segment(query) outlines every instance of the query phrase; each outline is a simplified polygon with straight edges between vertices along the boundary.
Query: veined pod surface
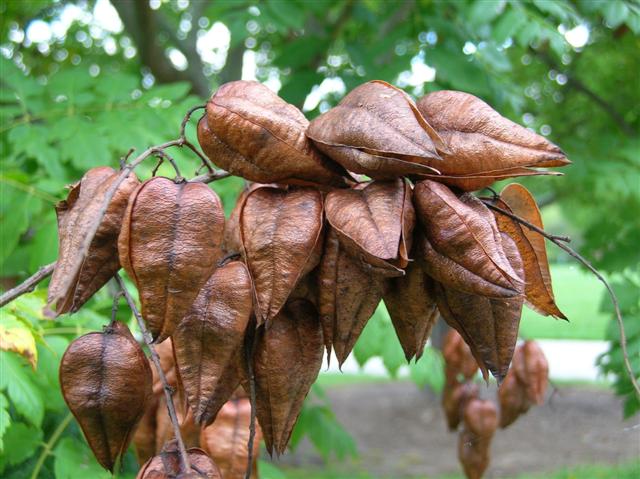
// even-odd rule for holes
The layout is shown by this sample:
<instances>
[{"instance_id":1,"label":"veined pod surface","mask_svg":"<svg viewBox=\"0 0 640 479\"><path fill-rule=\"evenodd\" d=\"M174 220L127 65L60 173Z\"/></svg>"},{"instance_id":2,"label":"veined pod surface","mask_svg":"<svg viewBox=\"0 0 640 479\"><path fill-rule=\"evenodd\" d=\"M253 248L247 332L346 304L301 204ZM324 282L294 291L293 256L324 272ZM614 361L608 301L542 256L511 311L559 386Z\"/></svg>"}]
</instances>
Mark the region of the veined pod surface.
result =
<instances>
[{"instance_id":1,"label":"veined pod surface","mask_svg":"<svg viewBox=\"0 0 640 479\"><path fill-rule=\"evenodd\" d=\"M231 173L259 183L284 183L288 184L345 186L344 169L320 153L305 135L309 122L298 108L286 102L262 84L254 81L234 81L222 85L211 97L206 106L206 116L201 119L198 126L198 139L203 149L213 162Z\"/></svg>"},{"instance_id":2,"label":"veined pod surface","mask_svg":"<svg viewBox=\"0 0 640 479\"><path fill-rule=\"evenodd\" d=\"M379 179L397 178L409 174L438 174L436 163L442 163L438 150L446 149L443 141L418 110L412 99L403 91L383 81L375 80L360 85L345 96L338 105L311 121L306 135L312 139L319 149L350 171Z\"/></svg>"},{"instance_id":3,"label":"veined pod surface","mask_svg":"<svg viewBox=\"0 0 640 479\"><path fill-rule=\"evenodd\" d=\"M468 191L480 190L498 180L510 177L557 174L553 172L534 169L538 167L551 167L564 166L571 163L560 149L545 138L505 118L483 101L469 93L442 90L428 94L417 102L417 107L445 143L447 150L443 152L444 161L432 162L431 166L437 167L442 175L430 177L434 180Z\"/></svg>"},{"instance_id":4,"label":"veined pod surface","mask_svg":"<svg viewBox=\"0 0 640 479\"><path fill-rule=\"evenodd\" d=\"M269 453L279 455L285 451L305 398L318 375L323 360L323 348L322 331L317 312L312 303L303 299L296 299L289 302L273 320L258 328L254 356L254 371L256 387L256 396L257 416L264 435L266 446Z\"/></svg>"},{"instance_id":5,"label":"veined pod surface","mask_svg":"<svg viewBox=\"0 0 640 479\"><path fill-rule=\"evenodd\" d=\"M293 188L288 190L271 187L260 187L247 194L240 216L240 233L245 261L250 273L255 294L256 308L255 314L259 324L268 321L276 316L301 278L319 263L322 244L323 210L322 194L318 191L310 188Z\"/></svg>"},{"instance_id":6,"label":"veined pod surface","mask_svg":"<svg viewBox=\"0 0 640 479\"><path fill-rule=\"evenodd\" d=\"M496 298L503 298L521 295L524 279L516 273L505 255L500 234L492 214L480 200L469 194L458 197L445 185L428 180L423 180L417 184L414 190L414 200L418 217L425 235L418 235L422 255L427 273L447 287L468 293Z\"/></svg>"},{"instance_id":7,"label":"veined pod surface","mask_svg":"<svg viewBox=\"0 0 640 479\"><path fill-rule=\"evenodd\" d=\"M177 183L164 177L155 177L146 181L133 193L126 212L118 243L121 263L136 285L139 292L143 316L157 344L169 337L190 308L198 293L214 270L221 251L224 227L224 213L218 196L206 184L186 182Z\"/></svg>"},{"instance_id":8,"label":"veined pod surface","mask_svg":"<svg viewBox=\"0 0 640 479\"><path fill-rule=\"evenodd\" d=\"M107 193L121 173L109 167L97 167L88 170L79 182L72 186L67 198L56 205L59 245L58 257L48 291L46 314L54 316L76 311L119 270L120 264L118 256L117 241L129 197L140 183L132 172L118 187L108 205L105 213L91 242L85 258L78 254L90 228L103 204Z\"/></svg>"},{"instance_id":9,"label":"veined pod surface","mask_svg":"<svg viewBox=\"0 0 640 479\"><path fill-rule=\"evenodd\" d=\"M143 415L152 395L152 374L146 357L126 326L119 322L113 322L102 332L89 333L75 340L71 343L62 357L59 373L61 387L64 399L80 426L98 462L106 469L112 472L117 461L126 451L136 426Z\"/></svg>"},{"instance_id":10,"label":"veined pod surface","mask_svg":"<svg viewBox=\"0 0 640 479\"><path fill-rule=\"evenodd\" d=\"M192 479L196 478L205 479L224 479L219 469L212 459L202 449L196 448L187 449L187 453L191 467L191 471L185 471L181 470L180 455L176 440L173 440L165 444L159 455L155 456L145 463L137 474L136 479Z\"/></svg>"},{"instance_id":11,"label":"veined pod surface","mask_svg":"<svg viewBox=\"0 0 640 479\"><path fill-rule=\"evenodd\" d=\"M231 261L216 270L202 289L191 308L174 332L173 339L176 359L185 391L197 424L208 424L213 421L218 411L231 396L241 382L241 363L245 335L253 310L251 280L245 264L240 261Z\"/></svg>"}]
</instances>

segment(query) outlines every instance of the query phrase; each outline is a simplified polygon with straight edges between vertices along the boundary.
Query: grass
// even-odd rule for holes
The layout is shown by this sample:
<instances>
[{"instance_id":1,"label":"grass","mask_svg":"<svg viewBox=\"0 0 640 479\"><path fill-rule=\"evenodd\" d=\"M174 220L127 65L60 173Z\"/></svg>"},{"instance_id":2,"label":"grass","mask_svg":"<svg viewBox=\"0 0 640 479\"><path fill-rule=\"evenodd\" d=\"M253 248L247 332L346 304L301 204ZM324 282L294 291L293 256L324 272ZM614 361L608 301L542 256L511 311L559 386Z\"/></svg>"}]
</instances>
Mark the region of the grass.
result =
<instances>
[{"instance_id":1,"label":"grass","mask_svg":"<svg viewBox=\"0 0 640 479\"><path fill-rule=\"evenodd\" d=\"M569 322L542 316L525 307L520 327L521 336L528 339L563 339L604 340L606 328L610 320L609 315L599 311L601 302L605 288L594 276L581 270L576 266L568 264L554 264L551 269L554 290L557 304L568 318Z\"/></svg>"}]
</instances>

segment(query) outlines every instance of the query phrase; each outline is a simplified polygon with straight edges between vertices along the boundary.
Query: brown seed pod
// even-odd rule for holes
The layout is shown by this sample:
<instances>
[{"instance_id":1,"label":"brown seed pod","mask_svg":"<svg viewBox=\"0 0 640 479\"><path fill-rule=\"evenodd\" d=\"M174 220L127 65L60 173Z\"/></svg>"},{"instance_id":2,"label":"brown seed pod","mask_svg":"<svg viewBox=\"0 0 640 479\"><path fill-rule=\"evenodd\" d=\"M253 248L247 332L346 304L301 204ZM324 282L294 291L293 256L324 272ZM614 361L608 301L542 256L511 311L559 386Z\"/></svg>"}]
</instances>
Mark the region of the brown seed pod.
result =
<instances>
[{"instance_id":1,"label":"brown seed pod","mask_svg":"<svg viewBox=\"0 0 640 479\"><path fill-rule=\"evenodd\" d=\"M318 374L323 360L323 348L322 331L317 312L311 303L302 299L289 301L276 317L257 330L254 357L254 370L256 390L256 411L265 439L266 446L269 453L279 455L285 451L305 398Z\"/></svg>"},{"instance_id":2,"label":"brown seed pod","mask_svg":"<svg viewBox=\"0 0 640 479\"><path fill-rule=\"evenodd\" d=\"M323 206L322 196L319 191L309 188L300 188L288 190L270 187L261 187L248 194L241 212L240 223L240 233L243 249L243 254L253 282L256 304L255 314L259 324L268 321L276 316L300 279L319 263L319 252L322 246Z\"/></svg>"},{"instance_id":3,"label":"brown seed pod","mask_svg":"<svg viewBox=\"0 0 640 479\"><path fill-rule=\"evenodd\" d=\"M443 162L436 149L445 149L444 143L418 110L412 99L403 91L385 82L376 80L361 85L353 90L343 98L339 105L311 121L306 135L312 139L318 148L350 171L367 175L376 179L388 179L410 174L437 174L436 165Z\"/></svg>"},{"instance_id":4,"label":"brown seed pod","mask_svg":"<svg viewBox=\"0 0 640 479\"><path fill-rule=\"evenodd\" d=\"M192 411L188 407L181 395L174 395L174 405L176 409L176 414L182 438L186 447L199 447L200 426L195 423ZM156 411L155 454L159 453L163 447L163 445L174 438L174 428L168 413L166 399L164 394L158 396L158 407Z\"/></svg>"},{"instance_id":5,"label":"brown seed pod","mask_svg":"<svg viewBox=\"0 0 640 479\"><path fill-rule=\"evenodd\" d=\"M187 450L189 461L191 465L191 471L181 471L180 455L175 439L165 444L159 455L155 456L145 463L137 474L136 479L185 479L189 478L222 479L223 477L217 466L213 461L202 449L196 448L191 448Z\"/></svg>"},{"instance_id":6,"label":"brown seed pod","mask_svg":"<svg viewBox=\"0 0 640 479\"><path fill-rule=\"evenodd\" d=\"M152 377L148 362L142 350L125 325L114 321L102 332L89 333L73 341L66 350L61 361L59 373L62 392L66 403L78 422L98 462L111 472L116 462L126 451L137 423L143 415L152 395Z\"/></svg>"},{"instance_id":7,"label":"brown seed pod","mask_svg":"<svg viewBox=\"0 0 640 479\"><path fill-rule=\"evenodd\" d=\"M376 268L380 273L391 276L399 276L403 274L401 269L408 264L408 257L415 220L415 214L411 200L411 187L403 178L392 181L375 181L356 189L344 189L331 191L327 194L325 202L326 217L329 223L337 233L343 247L352 257Z\"/></svg>"},{"instance_id":8,"label":"brown seed pod","mask_svg":"<svg viewBox=\"0 0 640 479\"><path fill-rule=\"evenodd\" d=\"M345 170L319 153L305 135L309 122L295 106L287 103L261 83L250 81L234 81L223 85L213 94L206 107L206 116L201 119L198 126L198 139L204 151L214 163L235 175L261 183L282 183L291 184L345 186Z\"/></svg>"},{"instance_id":9,"label":"brown seed pod","mask_svg":"<svg viewBox=\"0 0 640 479\"><path fill-rule=\"evenodd\" d=\"M507 373L509 368L517 340L518 329L523 304L524 296L502 299L493 299L482 296L467 294L447 287L434 281L434 291L439 310L447 324L458 331L470 348L480 367L486 380L488 369L500 384ZM516 272L522 274L522 264L516 246L508 236L504 235L502 239L510 262Z\"/></svg>"},{"instance_id":10,"label":"brown seed pod","mask_svg":"<svg viewBox=\"0 0 640 479\"><path fill-rule=\"evenodd\" d=\"M448 427L450 431L455 431L460 423L462 419L463 412L467 403L473 399L478 398L479 394L479 388L477 384L469 382L462 383L456 382L446 382L442 396L442 406L444 410Z\"/></svg>"},{"instance_id":11,"label":"brown seed pod","mask_svg":"<svg viewBox=\"0 0 640 479\"><path fill-rule=\"evenodd\" d=\"M232 261L217 269L204 286L187 314L174 331L173 338L176 359L182 381L196 424L210 424L219 410L239 385L241 380L241 363L245 333L253 310L251 282L247 268L241 261Z\"/></svg>"},{"instance_id":12,"label":"brown seed pod","mask_svg":"<svg viewBox=\"0 0 640 479\"><path fill-rule=\"evenodd\" d=\"M463 466L465 474L468 479L480 479L488 467L490 459L490 442L497 428L498 420L496 408L494 404L488 400L472 399L466 405L463 416L464 428L460 433L458 450L459 460Z\"/></svg>"},{"instance_id":13,"label":"brown seed pod","mask_svg":"<svg viewBox=\"0 0 640 479\"><path fill-rule=\"evenodd\" d=\"M424 180L417 184L414 191L414 200L419 220L423 227L424 235L418 236L427 273L447 287L468 293L496 298L506 298L521 295L523 287L523 278L516 273L506 257L501 242L500 234L492 214L480 200L469 194L458 197L445 185L428 180Z\"/></svg>"},{"instance_id":14,"label":"brown seed pod","mask_svg":"<svg viewBox=\"0 0 640 479\"><path fill-rule=\"evenodd\" d=\"M129 175L117 188L91 243L85 259L79 254L81 246L103 203L107 192L120 173L109 167L96 167L87 171L80 181L72 187L66 200L60 202L55 206L58 222L59 254L48 291L46 314L54 317L68 312L74 313L119 270L121 264L118 258L117 239L129 197L139 183L134 174ZM70 274L74 271L79 271L75 276Z\"/></svg>"},{"instance_id":15,"label":"brown seed pod","mask_svg":"<svg viewBox=\"0 0 640 479\"><path fill-rule=\"evenodd\" d=\"M567 319L565 315L561 312L555 302L546 250L545 238L540 234L522 225L505 215L494 211L495 218L499 229L510 236L515 242L523 260L526 280L525 289L525 298L528 305L541 314ZM533 196L526 188L514 182L504 188L495 203L496 206L518 216L541 229L544 229L540 212Z\"/></svg>"},{"instance_id":16,"label":"brown seed pod","mask_svg":"<svg viewBox=\"0 0 640 479\"><path fill-rule=\"evenodd\" d=\"M426 342L433 326L438 317L437 305L431 293L431 289L425 283L431 280L426 274L421 260L417 259L408 265L405 271L405 276L387 280L383 297L388 312L408 363L414 357L418 360L422 356Z\"/></svg>"},{"instance_id":17,"label":"brown seed pod","mask_svg":"<svg viewBox=\"0 0 640 479\"><path fill-rule=\"evenodd\" d=\"M137 461L140 466L156 454L156 440L157 418L159 403L159 396L153 394L147 403L144 413L138 424L133 435L132 441L134 448Z\"/></svg>"},{"instance_id":18,"label":"brown seed pod","mask_svg":"<svg viewBox=\"0 0 640 479\"><path fill-rule=\"evenodd\" d=\"M432 179L468 191L479 190L500 179L521 176L558 174L554 172L536 170L535 167L555 167L570 164L564 153L558 147L539 135L505 118L480 99L470 94L456 91L438 91L426 95L417 102L417 107L444 141L449 151L443 151L444 161L429 163L443 174Z\"/></svg>"},{"instance_id":19,"label":"brown seed pod","mask_svg":"<svg viewBox=\"0 0 640 479\"><path fill-rule=\"evenodd\" d=\"M203 429L200 436L200 442L203 448L217 464L220 469L224 479L245 479L248 459L248 443L250 432L251 405L248 398L229 400L219 412L213 424ZM258 475L257 465L260 449L260 442L262 434L259 426L257 424L255 440L253 444L253 458L251 478L257 479Z\"/></svg>"},{"instance_id":20,"label":"brown seed pod","mask_svg":"<svg viewBox=\"0 0 640 479\"><path fill-rule=\"evenodd\" d=\"M455 329L451 329L446 335L443 343L442 352L445 364L445 371L447 378L451 378L456 382L459 375L467 381L472 380L476 375L478 371L478 365L469 347L459 333Z\"/></svg>"},{"instance_id":21,"label":"brown seed pod","mask_svg":"<svg viewBox=\"0 0 640 479\"><path fill-rule=\"evenodd\" d=\"M144 182L132 195L127 209L118 243L120 259L124 268L135 283L140 295L142 314L155 341L159 343L171 335L177 325L188 311L200 290L215 269L223 237L224 223L224 213L218 196L206 184L185 182L176 183L164 177L154 177Z\"/></svg>"},{"instance_id":22,"label":"brown seed pod","mask_svg":"<svg viewBox=\"0 0 640 479\"><path fill-rule=\"evenodd\" d=\"M534 341L526 341L517 348L513 358L513 368L519 381L524 387L528 398L531 403L539 405L543 405L548 382L549 368L547 360L540 346Z\"/></svg>"},{"instance_id":23,"label":"brown seed pod","mask_svg":"<svg viewBox=\"0 0 640 479\"><path fill-rule=\"evenodd\" d=\"M520 415L524 414L529 410L531 403L527 397L525 386L519 381L514 371L514 365L510 370L500 387L498 393L498 398L500 406L500 427L505 428L512 424Z\"/></svg>"},{"instance_id":24,"label":"brown seed pod","mask_svg":"<svg viewBox=\"0 0 640 479\"><path fill-rule=\"evenodd\" d=\"M384 277L364 270L361 264L344 251L335 231L331 228L327 234L324 251L318 273L319 281L318 303L324 338L324 343L329 353L333 347L340 366L342 365L352 350L365 325L374 313L381 299L384 286Z\"/></svg>"}]
</instances>

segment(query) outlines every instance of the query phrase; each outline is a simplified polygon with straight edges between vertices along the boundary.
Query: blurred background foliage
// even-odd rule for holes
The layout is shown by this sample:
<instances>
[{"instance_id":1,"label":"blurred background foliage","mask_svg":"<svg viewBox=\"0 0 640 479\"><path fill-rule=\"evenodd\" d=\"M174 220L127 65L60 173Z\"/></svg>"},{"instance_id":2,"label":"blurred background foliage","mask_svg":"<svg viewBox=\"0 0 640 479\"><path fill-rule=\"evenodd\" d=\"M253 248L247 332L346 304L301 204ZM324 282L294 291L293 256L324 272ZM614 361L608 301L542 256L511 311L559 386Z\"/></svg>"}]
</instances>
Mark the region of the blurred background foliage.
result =
<instances>
[{"instance_id":1,"label":"blurred background foliage","mask_svg":"<svg viewBox=\"0 0 640 479\"><path fill-rule=\"evenodd\" d=\"M2 288L7 289L56 258L57 240L54 204L65 196L65 186L78 180L87 168L107 164L117 168L119 159L131 148L142 149L176 137L183 112L207 98L221 83L242 78L261 80L312 118L333 106L350 89L370 79L382 79L402 87L416 97L437 89L458 89L478 95L503 114L548 137L563 148L573 162L562 179L532 179L524 181L539 199L550 231L571 234L577 247L612 279L623 309L633 367L640 372L640 220L640 85L640 7L635 0L500 0L492 1L268 0L262 1L130 0L1 0L0 5L0 143L2 150L0 178L0 259ZM0 337L3 341L0 381L0 473L5 477L104 477L93 461L60 396L57 375L58 360L71 339L87 331L100 329L108 319L111 302L106 288L78 314L48 322L42 318L43 288L2 309ZM355 443L336 421L320 386L313 390L294 435L294 447L306 434L326 460L357 454ZM393 376L405 362L398 344L387 340L394 332L382 305L353 352L360 365L377 356ZM640 407L624 374L615 323L607 331L611 351L600 359L603 371L613 373L615 391L626 398L624 415L630 415ZM442 381L439 353L431 350L408 372L417 384L438 390ZM232 178L213 184L229 212L243 181ZM185 175L195 172L198 162L184 151L174 152ZM593 301L589 289L573 288L577 303ZM136 465L129 453L122 477L132 477ZM139 177L149 177L152 161L138 170ZM576 327L590 318L571 317ZM194 119L187 132L194 139ZM552 251L556 262L568 260ZM605 298L602 311L612 314ZM122 310L122 320L130 319L130 312Z\"/></svg>"}]
</instances>

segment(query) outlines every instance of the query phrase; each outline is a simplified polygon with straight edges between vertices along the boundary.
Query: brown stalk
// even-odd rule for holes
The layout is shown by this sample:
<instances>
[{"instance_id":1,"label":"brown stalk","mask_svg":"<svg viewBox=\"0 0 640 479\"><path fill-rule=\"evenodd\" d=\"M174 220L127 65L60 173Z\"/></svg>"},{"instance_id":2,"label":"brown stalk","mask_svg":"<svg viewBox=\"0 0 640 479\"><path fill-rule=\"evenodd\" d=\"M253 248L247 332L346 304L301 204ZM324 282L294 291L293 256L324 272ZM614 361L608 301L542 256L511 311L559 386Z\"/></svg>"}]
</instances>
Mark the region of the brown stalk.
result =
<instances>
[{"instance_id":1,"label":"brown stalk","mask_svg":"<svg viewBox=\"0 0 640 479\"><path fill-rule=\"evenodd\" d=\"M37 272L22 283L0 295L0 307L4 306L18 297L22 295L34 291L36 285L48 277L52 274L56 264L54 261L53 263L40 267Z\"/></svg>"}]
</instances>

